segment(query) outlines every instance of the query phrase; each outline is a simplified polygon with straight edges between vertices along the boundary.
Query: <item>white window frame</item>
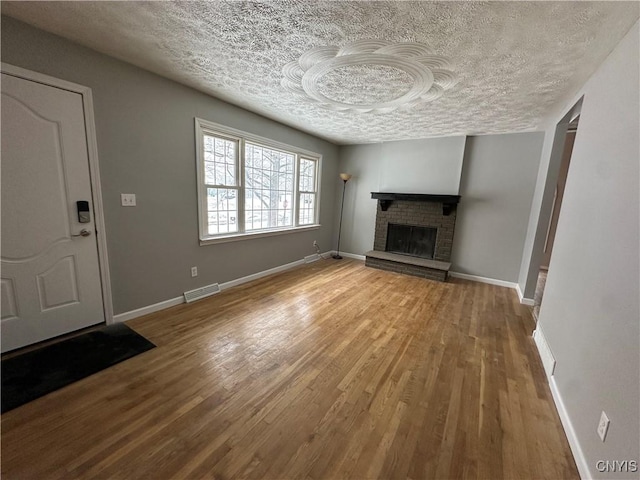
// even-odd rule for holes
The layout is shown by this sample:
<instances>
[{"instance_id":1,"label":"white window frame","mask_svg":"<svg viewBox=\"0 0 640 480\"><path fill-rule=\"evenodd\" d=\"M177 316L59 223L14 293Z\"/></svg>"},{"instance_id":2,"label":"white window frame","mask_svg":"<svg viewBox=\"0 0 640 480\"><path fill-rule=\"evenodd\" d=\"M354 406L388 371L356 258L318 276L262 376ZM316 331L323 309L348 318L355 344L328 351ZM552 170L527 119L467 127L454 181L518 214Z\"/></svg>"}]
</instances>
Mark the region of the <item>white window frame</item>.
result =
<instances>
[{"instance_id":1,"label":"white window frame","mask_svg":"<svg viewBox=\"0 0 640 480\"><path fill-rule=\"evenodd\" d=\"M196 159L199 229L199 237L200 245L204 245L229 242L233 241L312 230L320 228L320 193L322 162L322 155L246 132L195 117ZM294 204L292 210L292 226L272 228L245 232L245 204L244 159L245 146L246 142L294 154L294 188L292 194L292 200ZM236 163L237 167L237 197L238 213L237 218L238 232L209 235L208 228L207 190L204 159L204 145L203 138L205 134L221 137L238 143ZM300 158L316 161L316 198L315 219L312 224L299 225L299 170Z\"/></svg>"},{"instance_id":2,"label":"white window frame","mask_svg":"<svg viewBox=\"0 0 640 480\"><path fill-rule=\"evenodd\" d=\"M303 155L298 155L296 159L296 176L294 180L296 185L294 194L297 195L295 214L298 223L299 222L300 210L300 199L303 194L311 194L315 196L316 216L315 221L311 223L317 223L317 211L319 206L318 202L319 194L319 186L318 177L319 167L318 160L315 158ZM314 178L315 183L313 191L304 191L300 189L300 164L302 159L316 162L316 174ZM304 224L305 227L310 224Z\"/></svg>"}]
</instances>

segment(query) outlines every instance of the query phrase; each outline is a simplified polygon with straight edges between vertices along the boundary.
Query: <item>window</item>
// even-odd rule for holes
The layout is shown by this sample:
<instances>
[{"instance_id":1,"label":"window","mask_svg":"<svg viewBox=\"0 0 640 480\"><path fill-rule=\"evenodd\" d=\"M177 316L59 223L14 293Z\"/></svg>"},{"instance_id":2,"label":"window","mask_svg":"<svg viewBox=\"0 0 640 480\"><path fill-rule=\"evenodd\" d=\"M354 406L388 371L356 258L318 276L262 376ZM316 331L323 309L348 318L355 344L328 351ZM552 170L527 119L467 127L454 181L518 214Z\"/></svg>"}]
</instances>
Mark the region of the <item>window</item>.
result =
<instances>
[{"instance_id":1,"label":"window","mask_svg":"<svg viewBox=\"0 0 640 480\"><path fill-rule=\"evenodd\" d=\"M206 191L207 235L216 235L222 233L230 233L237 232L238 204L238 140L204 134L203 138L205 183Z\"/></svg>"},{"instance_id":2,"label":"window","mask_svg":"<svg viewBox=\"0 0 640 480\"><path fill-rule=\"evenodd\" d=\"M245 231L249 231L282 227L293 227L293 196L295 161L295 155L290 153L246 142L245 147L244 163L245 169Z\"/></svg>"},{"instance_id":3,"label":"window","mask_svg":"<svg viewBox=\"0 0 640 480\"><path fill-rule=\"evenodd\" d=\"M317 194L316 171L316 161L311 159L304 158L300 158L299 163L299 186L298 193L299 215L298 221L300 225L305 225L315 223L316 199Z\"/></svg>"},{"instance_id":4,"label":"window","mask_svg":"<svg viewBox=\"0 0 640 480\"><path fill-rule=\"evenodd\" d=\"M302 150L202 120L196 118L196 128L200 231L200 239L203 244L229 240L240 237L281 233L293 230L318 227L319 168L320 155Z\"/></svg>"}]
</instances>

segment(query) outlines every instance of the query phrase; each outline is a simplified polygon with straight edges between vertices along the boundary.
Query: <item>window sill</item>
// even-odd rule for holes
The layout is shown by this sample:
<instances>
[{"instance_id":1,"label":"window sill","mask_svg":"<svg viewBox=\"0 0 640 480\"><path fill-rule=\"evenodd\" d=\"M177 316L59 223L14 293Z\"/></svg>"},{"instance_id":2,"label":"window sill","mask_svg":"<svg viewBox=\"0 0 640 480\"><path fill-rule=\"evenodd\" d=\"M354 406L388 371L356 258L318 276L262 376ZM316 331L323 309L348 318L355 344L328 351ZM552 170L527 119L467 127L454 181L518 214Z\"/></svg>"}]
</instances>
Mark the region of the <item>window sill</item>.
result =
<instances>
[{"instance_id":1,"label":"window sill","mask_svg":"<svg viewBox=\"0 0 640 480\"><path fill-rule=\"evenodd\" d=\"M308 225L297 227L282 229L278 229L254 232L247 232L243 233L201 238L200 243L201 246L213 244L217 244L252 239L285 234L316 230L320 228L321 224L315 224L311 225Z\"/></svg>"}]
</instances>

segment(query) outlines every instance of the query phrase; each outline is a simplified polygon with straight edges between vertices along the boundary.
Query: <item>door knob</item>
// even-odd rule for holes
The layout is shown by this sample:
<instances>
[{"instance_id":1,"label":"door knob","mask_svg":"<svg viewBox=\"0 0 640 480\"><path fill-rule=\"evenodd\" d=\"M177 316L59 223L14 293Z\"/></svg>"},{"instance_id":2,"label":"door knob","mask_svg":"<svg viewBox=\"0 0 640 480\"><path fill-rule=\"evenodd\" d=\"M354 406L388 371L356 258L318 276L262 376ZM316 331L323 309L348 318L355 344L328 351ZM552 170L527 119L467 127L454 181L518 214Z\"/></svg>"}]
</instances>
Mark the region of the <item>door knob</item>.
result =
<instances>
[{"instance_id":1,"label":"door knob","mask_svg":"<svg viewBox=\"0 0 640 480\"><path fill-rule=\"evenodd\" d=\"M79 234L74 235L70 235L73 237L86 237L91 235L91 233L90 231L86 229L82 229Z\"/></svg>"}]
</instances>

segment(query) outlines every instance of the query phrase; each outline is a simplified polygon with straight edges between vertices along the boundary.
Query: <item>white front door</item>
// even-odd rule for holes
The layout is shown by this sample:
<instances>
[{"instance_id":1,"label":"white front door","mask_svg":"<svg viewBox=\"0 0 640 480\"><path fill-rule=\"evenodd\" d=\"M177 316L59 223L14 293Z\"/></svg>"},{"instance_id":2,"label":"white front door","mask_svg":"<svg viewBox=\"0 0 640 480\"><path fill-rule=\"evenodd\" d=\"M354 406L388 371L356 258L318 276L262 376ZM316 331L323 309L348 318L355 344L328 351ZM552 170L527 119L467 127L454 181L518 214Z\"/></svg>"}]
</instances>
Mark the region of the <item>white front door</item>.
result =
<instances>
[{"instance_id":1,"label":"white front door","mask_svg":"<svg viewBox=\"0 0 640 480\"><path fill-rule=\"evenodd\" d=\"M105 321L89 167L82 95L2 73L1 134L1 348L4 352ZM88 202L88 223L79 222L78 201Z\"/></svg>"}]
</instances>

